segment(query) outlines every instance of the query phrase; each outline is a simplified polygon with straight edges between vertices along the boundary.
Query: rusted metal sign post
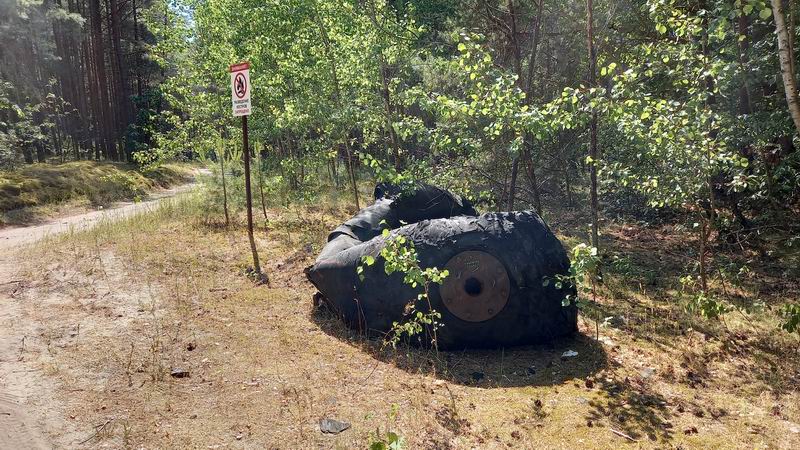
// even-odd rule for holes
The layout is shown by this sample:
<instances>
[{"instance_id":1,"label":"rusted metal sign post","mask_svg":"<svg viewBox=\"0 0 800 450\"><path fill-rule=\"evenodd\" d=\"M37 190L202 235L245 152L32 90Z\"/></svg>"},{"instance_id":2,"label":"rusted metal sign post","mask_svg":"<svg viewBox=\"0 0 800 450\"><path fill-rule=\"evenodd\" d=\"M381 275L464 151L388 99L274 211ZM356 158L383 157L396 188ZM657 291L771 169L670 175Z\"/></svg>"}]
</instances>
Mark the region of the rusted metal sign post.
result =
<instances>
[{"instance_id":1,"label":"rusted metal sign post","mask_svg":"<svg viewBox=\"0 0 800 450\"><path fill-rule=\"evenodd\" d=\"M248 117L251 113L251 87L249 73L249 62L244 62L230 66L231 82L232 112L234 117L242 116L243 152L245 179L246 202L248 235L253 257L254 268L254 272L257 279L263 279L253 232L252 198L251 189L250 162L250 155L248 139Z\"/></svg>"}]
</instances>

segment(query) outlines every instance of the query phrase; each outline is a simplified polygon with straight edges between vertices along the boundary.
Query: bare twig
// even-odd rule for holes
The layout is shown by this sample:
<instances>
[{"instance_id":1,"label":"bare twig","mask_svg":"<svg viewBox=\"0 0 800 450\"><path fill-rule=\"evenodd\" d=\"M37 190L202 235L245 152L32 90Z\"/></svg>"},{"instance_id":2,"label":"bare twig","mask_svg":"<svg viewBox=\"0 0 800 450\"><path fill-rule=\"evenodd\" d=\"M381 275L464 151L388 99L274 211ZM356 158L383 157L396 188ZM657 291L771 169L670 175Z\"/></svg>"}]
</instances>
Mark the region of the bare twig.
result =
<instances>
[{"instance_id":1,"label":"bare twig","mask_svg":"<svg viewBox=\"0 0 800 450\"><path fill-rule=\"evenodd\" d=\"M629 435L617 430L613 429L614 428L609 428L610 431L615 434L628 440L632 442L638 442L637 440L633 438Z\"/></svg>"},{"instance_id":2,"label":"bare twig","mask_svg":"<svg viewBox=\"0 0 800 450\"><path fill-rule=\"evenodd\" d=\"M78 445L82 445L97 437L99 433L103 431L107 425L113 421L113 419L108 419L101 425L95 427L95 431L93 434L83 441L79 442Z\"/></svg>"}]
</instances>

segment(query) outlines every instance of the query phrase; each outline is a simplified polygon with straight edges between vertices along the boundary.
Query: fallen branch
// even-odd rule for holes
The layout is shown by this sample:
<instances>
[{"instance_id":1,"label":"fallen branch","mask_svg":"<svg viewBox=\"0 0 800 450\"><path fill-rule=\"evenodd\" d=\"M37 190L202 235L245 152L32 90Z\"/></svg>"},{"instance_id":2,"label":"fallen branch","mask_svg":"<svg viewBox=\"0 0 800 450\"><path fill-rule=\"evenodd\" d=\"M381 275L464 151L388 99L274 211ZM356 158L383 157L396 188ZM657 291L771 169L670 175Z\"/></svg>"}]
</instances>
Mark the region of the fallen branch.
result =
<instances>
[{"instance_id":1,"label":"fallen branch","mask_svg":"<svg viewBox=\"0 0 800 450\"><path fill-rule=\"evenodd\" d=\"M633 438L629 435L617 430L613 429L614 428L609 428L611 432L632 442L638 442L637 440Z\"/></svg>"},{"instance_id":2,"label":"fallen branch","mask_svg":"<svg viewBox=\"0 0 800 450\"><path fill-rule=\"evenodd\" d=\"M107 425L113 421L113 419L108 419L101 425L95 427L95 433L90 436L86 439L78 444L78 445L82 445L97 437L104 430Z\"/></svg>"}]
</instances>

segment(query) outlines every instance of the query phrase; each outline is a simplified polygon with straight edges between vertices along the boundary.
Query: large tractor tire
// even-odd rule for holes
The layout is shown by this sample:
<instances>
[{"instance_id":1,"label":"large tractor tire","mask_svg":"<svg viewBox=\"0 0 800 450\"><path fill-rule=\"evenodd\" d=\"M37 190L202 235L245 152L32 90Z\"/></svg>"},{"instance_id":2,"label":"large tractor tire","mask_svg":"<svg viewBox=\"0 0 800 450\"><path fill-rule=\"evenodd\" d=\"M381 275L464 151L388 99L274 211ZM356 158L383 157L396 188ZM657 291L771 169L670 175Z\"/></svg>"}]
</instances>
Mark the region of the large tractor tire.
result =
<instances>
[{"instance_id":1,"label":"large tractor tire","mask_svg":"<svg viewBox=\"0 0 800 450\"><path fill-rule=\"evenodd\" d=\"M410 302L415 302L416 311L428 312L428 301L416 301L421 288L414 288L403 282L403 273L386 276L380 254L388 239L403 236L414 243L421 267L438 267L449 272L442 285L429 285L430 306L441 314L436 332L437 344L440 349L496 347L546 342L577 330L577 310L574 304L561 305L570 289L555 289L555 283L544 281L569 272L569 262L562 245L537 214L529 211L477 215L471 205L450 193L431 186L420 186L410 195L386 198L387 189L377 188L378 201L332 232L329 242L307 274L326 302L350 327L381 333L389 331L395 322L403 322ZM377 262L371 266L362 265L362 256L373 256ZM355 270L360 264L364 267L363 282ZM383 228L391 228L388 238L380 235Z\"/></svg>"}]
</instances>

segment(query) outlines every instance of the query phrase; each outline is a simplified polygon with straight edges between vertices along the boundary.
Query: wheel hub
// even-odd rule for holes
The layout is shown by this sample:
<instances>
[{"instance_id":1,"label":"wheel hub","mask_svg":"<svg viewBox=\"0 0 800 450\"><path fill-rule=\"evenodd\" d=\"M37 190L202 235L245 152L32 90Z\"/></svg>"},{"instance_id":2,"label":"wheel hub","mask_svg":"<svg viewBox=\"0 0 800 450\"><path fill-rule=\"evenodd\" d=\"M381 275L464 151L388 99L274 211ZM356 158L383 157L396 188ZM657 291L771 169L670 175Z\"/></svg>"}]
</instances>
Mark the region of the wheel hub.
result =
<instances>
[{"instance_id":1,"label":"wheel hub","mask_svg":"<svg viewBox=\"0 0 800 450\"><path fill-rule=\"evenodd\" d=\"M510 282L508 274L504 266L497 258L486 252L472 250L462 252L451 258L444 267L450 273L444 280L440 290L441 296L447 310L460 319L470 322L482 322L490 319L497 315L503 309L507 303L510 290Z\"/></svg>"}]
</instances>

